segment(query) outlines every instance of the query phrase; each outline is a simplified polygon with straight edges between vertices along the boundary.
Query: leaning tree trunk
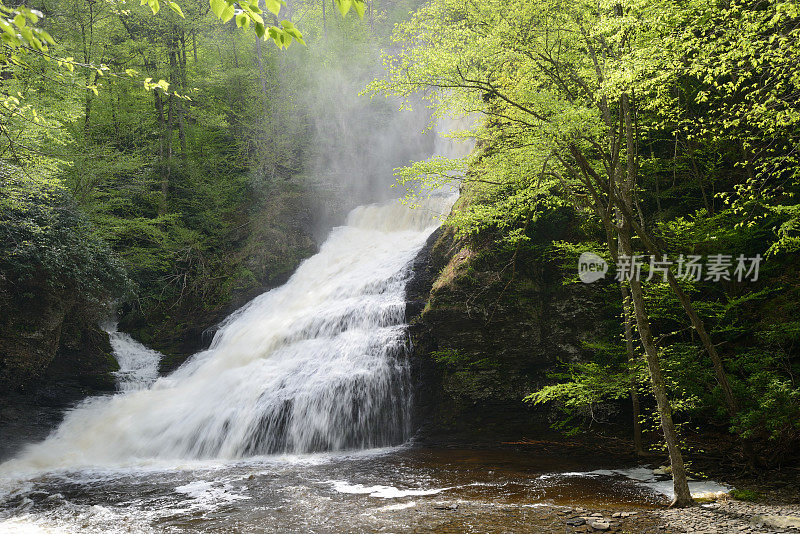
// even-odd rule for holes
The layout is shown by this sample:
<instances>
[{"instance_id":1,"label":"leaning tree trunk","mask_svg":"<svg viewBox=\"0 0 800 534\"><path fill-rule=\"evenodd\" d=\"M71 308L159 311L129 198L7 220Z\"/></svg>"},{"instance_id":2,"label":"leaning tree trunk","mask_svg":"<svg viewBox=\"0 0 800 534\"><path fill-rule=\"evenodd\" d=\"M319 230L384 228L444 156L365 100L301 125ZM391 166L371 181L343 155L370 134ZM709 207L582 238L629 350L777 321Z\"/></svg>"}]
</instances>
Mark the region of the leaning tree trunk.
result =
<instances>
[{"instance_id":1,"label":"leaning tree trunk","mask_svg":"<svg viewBox=\"0 0 800 534\"><path fill-rule=\"evenodd\" d=\"M646 456L643 446L642 433L640 419L640 405L636 380L634 373L636 360L635 347L633 336L633 323L634 319L631 304L630 292L624 281L620 280L619 285L621 295L623 326L626 349L629 365L630 399L631 397L634 449L635 454L639 457ZM619 264L619 247L614 236L614 227L609 216L601 217L606 233L607 243L612 260L615 264Z\"/></svg>"},{"instance_id":2,"label":"leaning tree trunk","mask_svg":"<svg viewBox=\"0 0 800 534\"><path fill-rule=\"evenodd\" d=\"M666 270L667 282L680 303L702 343L712 363L716 379L722 390L728 412L732 416L736 415L739 410L738 403L734 395L728 379L721 359L702 320L697 313L689 297L681 287L672 271ZM630 206L628 206L625 215L631 222L631 226L642 242L646 251L651 255L659 257L663 255L647 231L635 220Z\"/></svg>"},{"instance_id":3,"label":"leaning tree trunk","mask_svg":"<svg viewBox=\"0 0 800 534\"><path fill-rule=\"evenodd\" d=\"M159 136L157 148L157 155L159 166L158 168L161 175L161 194L158 206L158 214L161 215L165 214L167 209L169 185L169 178L166 172L165 156L166 138L166 124L164 112L164 106L162 94L158 89L154 89L153 92L156 114L159 127Z\"/></svg>"},{"instance_id":4,"label":"leaning tree trunk","mask_svg":"<svg viewBox=\"0 0 800 534\"><path fill-rule=\"evenodd\" d=\"M644 351L663 432L670 460L675 498L670 506L681 507L692 505L693 501L688 485L687 474L678 441L677 432L672 418L671 407L666 392L666 388L660 365L659 358L646 312L641 281L630 279L630 289L637 326ZM632 249L629 234L623 228L620 232L620 241L623 251L627 255L632 256Z\"/></svg>"},{"instance_id":5,"label":"leaning tree trunk","mask_svg":"<svg viewBox=\"0 0 800 534\"><path fill-rule=\"evenodd\" d=\"M674 423L658 356L645 306L642 284L632 272L629 284L638 331L643 346L658 410L671 464L675 497L672 506L680 507L692 505L693 501L689 488L686 471L679 445L677 433ZM620 247L628 257L633 257L630 229L633 221L631 216L637 172L636 165L636 145L632 122L632 112L628 93L622 93L620 101L622 118L624 122L626 149L626 164L624 179L619 174L615 176L621 197L621 203L625 210L618 212L618 231Z\"/></svg>"}]
</instances>

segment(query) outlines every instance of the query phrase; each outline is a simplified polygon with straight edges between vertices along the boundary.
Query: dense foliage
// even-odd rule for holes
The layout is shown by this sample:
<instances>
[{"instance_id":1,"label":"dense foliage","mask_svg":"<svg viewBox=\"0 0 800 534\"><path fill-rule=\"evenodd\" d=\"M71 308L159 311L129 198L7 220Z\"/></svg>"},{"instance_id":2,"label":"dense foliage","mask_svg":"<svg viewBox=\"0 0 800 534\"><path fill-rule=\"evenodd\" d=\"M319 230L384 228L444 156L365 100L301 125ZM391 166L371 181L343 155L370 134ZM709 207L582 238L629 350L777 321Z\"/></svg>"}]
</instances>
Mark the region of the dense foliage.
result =
<instances>
[{"instance_id":1,"label":"dense foliage","mask_svg":"<svg viewBox=\"0 0 800 534\"><path fill-rule=\"evenodd\" d=\"M35 292L44 290L55 293L75 295L102 305L111 298L123 296L127 285L126 273L107 245L97 234L66 191L58 183L38 182L5 169L3 195L0 199L0 269L3 300L22 300L39 298Z\"/></svg>"},{"instance_id":2,"label":"dense foliage","mask_svg":"<svg viewBox=\"0 0 800 534\"><path fill-rule=\"evenodd\" d=\"M432 0L397 30L395 39L410 45L386 60L390 75L373 83L372 89L402 96L427 88L441 111L479 112L486 118L476 130L480 148L469 162L464 186L471 200L450 219L461 234L474 240L495 239L497 249L531 248L541 256L565 258L565 283L577 283L575 266L579 252L593 250L614 263L637 254L644 257L641 280L621 280L618 298L626 300L621 329L594 351L596 362L564 362L565 372L552 378L559 382L531 394L531 402L558 402L566 412L577 415L609 401L621 402L627 389L650 383L657 402L643 401L660 419L674 467L682 463L672 425L712 424L740 436L751 463L780 457L794 448L800 438L800 402L796 271L792 262L797 237L798 149L800 145L800 82L796 67L800 58L800 14L796 3L783 1L685 2L634 0L626 2L492 1ZM648 258L719 255L765 257L758 279L717 278L677 279L676 267L649 280ZM538 242L530 231L545 214L567 206L584 220L571 242ZM420 189L442 178L447 168L416 165L400 173L403 182L420 175ZM680 475L675 476L679 504L691 500ZM754 452L752 440L770 444Z\"/></svg>"}]
</instances>

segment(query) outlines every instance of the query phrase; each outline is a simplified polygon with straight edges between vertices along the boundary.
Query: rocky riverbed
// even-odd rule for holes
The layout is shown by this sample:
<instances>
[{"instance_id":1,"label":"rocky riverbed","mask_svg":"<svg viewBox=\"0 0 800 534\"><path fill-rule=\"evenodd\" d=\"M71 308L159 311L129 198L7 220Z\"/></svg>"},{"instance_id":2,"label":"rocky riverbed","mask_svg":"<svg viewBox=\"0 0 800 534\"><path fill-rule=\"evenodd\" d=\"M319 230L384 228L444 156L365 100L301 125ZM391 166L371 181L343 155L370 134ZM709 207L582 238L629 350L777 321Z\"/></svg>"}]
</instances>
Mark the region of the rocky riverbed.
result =
<instances>
[{"instance_id":1,"label":"rocky riverbed","mask_svg":"<svg viewBox=\"0 0 800 534\"><path fill-rule=\"evenodd\" d=\"M715 534L743 532L756 533L791 532L800 532L800 505L782 505L746 502L726 499L689 508L662 510L655 513L668 531L702 534Z\"/></svg>"},{"instance_id":2,"label":"rocky riverbed","mask_svg":"<svg viewBox=\"0 0 800 534\"><path fill-rule=\"evenodd\" d=\"M485 507L446 501L420 507L416 511L419 517L425 515L424 524L412 531L416 532L457 533L470 531L491 533L509 532L553 534L558 533L657 533L727 534L740 533L783 533L800 532L800 507L761 504L729 500L723 500L683 509L620 510L547 506L506 506L498 510L489 510Z\"/></svg>"}]
</instances>

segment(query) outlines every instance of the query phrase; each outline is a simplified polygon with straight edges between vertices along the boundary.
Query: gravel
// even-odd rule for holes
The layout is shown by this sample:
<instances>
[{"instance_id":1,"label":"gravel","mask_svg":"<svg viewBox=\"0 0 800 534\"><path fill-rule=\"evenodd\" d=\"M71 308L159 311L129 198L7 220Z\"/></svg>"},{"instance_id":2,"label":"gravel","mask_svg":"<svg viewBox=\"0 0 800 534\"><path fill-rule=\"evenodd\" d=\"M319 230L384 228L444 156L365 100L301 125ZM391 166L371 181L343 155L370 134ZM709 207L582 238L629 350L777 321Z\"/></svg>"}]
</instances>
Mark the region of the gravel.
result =
<instances>
[{"instance_id":1,"label":"gravel","mask_svg":"<svg viewBox=\"0 0 800 534\"><path fill-rule=\"evenodd\" d=\"M696 534L737 533L745 532L750 533L800 533L800 505L775 505L729 500L725 500L689 508L660 510L652 512L663 521L663 526L670 532L684 532ZM772 526L772 524L796 524L796 527L782 527ZM784 520L776 521L770 516L780 516Z\"/></svg>"}]
</instances>

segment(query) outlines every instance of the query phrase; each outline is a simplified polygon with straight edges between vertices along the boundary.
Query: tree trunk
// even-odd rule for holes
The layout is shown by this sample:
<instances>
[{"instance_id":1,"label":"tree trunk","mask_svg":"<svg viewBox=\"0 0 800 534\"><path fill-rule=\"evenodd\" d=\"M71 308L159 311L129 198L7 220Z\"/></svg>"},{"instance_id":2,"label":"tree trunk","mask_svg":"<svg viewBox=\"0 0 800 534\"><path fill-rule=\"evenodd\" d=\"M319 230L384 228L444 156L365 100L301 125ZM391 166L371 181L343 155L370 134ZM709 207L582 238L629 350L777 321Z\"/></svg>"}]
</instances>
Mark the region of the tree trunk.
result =
<instances>
[{"instance_id":1,"label":"tree trunk","mask_svg":"<svg viewBox=\"0 0 800 534\"><path fill-rule=\"evenodd\" d=\"M620 287L623 306L624 330L625 335L626 349L628 355L630 379L630 395L632 404L633 418L633 428L634 450L636 455L640 457L648 455L644 450L643 445L640 416L640 404L638 394L637 385L634 374L636 358L633 336L633 313L630 292L624 283L620 283Z\"/></svg>"},{"instance_id":2,"label":"tree trunk","mask_svg":"<svg viewBox=\"0 0 800 534\"><path fill-rule=\"evenodd\" d=\"M255 42L255 46L257 63L259 71L259 75L266 106L269 99L269 94L268 85L263 62L262 53L261 39L256 35ZM259 6L261 3L259 1Z\"/></svg>"},{"instance_id":3,"label":"tree trunk","mask_svg":"<svg viewBox=\"0 0 800 534\"><path fill-rule=\"evenodd\" d=\"M672 417L671 408L666 392L665 384L661 370L657 349L654 343L649 321L646 312L641 282L637 280L630 280L630 289L637 326L644 350L652 385L653 392L655 397L671 465L675 498L670 506L681 507L692 505L693 501L688 485L687 475L679 445L677 433ZM632 249L627 229L620 228L620 243L625 254L632 256Z\"/></svg>"},{"instance_id":4,"label":"tree trunk","mask_svg":"<svg viewBox=\"0 0 800 534\"><path fill-rule=\"evenodd\" d=\"M90 89L86 89L84 108L84 133L87 139L88 139L90 132L91 111L93 99L93 93ZM96 74L93 70L94 75L94 79L88 73L86 77L87 86L92 85L96 82Z\"/></svg>"},{"instance_id":5,"label":"tree trunk","mask_svg":"<svg viewBox=\"0 0 800 534\"><path fill-rule=\"evenodd\" d=\"M675 499L671 505L679 507L691 505L693 501L688 485L687 476L682 456L660 365L657 349L654 342L646 310L641 282L632 275L630 282L630 289L637 326L644 350L654 393L671 464ZM622 203L627 213L621 213L618 224L618 235L623 253L632 258L633 252L631 243L630 228L632 221L633 193L637 176L636 161L636 150L632 122L632 116L629 95L623 92L620 103L622 118L624 122L626 149L626 166L625 179L618 183Z\"/></svg>"},{"instance_id":6,"label":"tree trunk","mask_svg":"<svg viewBox=\"0 0 800 534\"><path fill-rule=\"evenodd\" d=\"M639 457L647 456L648 452L644 451L640 419L640 405L636 381L633 373L636 360L633 332L633 314L630 293L624 282L620 281L619 285L622 302L622 314L626 348L629 365L630 394L633 414L633 428L634 452ZM619 247L614 235L614 228L609 217L601 217L606 234L608 248L613 262L619 264Z\"/></svg>"},{"instance_id":7,"label":"tree trunk","mask_svg":"<svg viewBox=\"0 0 800 534\"><path fill-rule=\"evenodd\" d=\"M327 0L322 0L322 15L323 29L323 33L324 37L327 37L327 30L326 9L326 4Z\"/></svg>"},{"instance_id":8,"label":"tree trunk","mask_svg":"<svg viewBox=\"0 0 800 534\"><path fill-rule=\"evenodd\" d=\"M169 178L167 171L168 166L165 162L164 158L166 139L166 126L165 122L163 101L162 96L158 89L153 90L155 105L159 127L159 141L157 147L158 162L159 162L158 170L161 175L161 197L158 209L158 214L163 215L166 211L168 198Z\"/></svg>"},{"instance_id":9,"label":"tree trunk","mask_svg":"<svg viewBox=\"0 0 800 534\"><path fill-rule=\"evenodd\" d=\"M370 30L373 35L374 33L374 0L369 0L369 12Z\"/></svg>"},{"instance_id":10,"label":"tree trunk","mask_svg":"<svg viewBox=\"0 0 800 534\"><path fill-rule=\"evenodd\" d=\"M172 157L172 142L174 122L173 96L171 93L168 97L167 116L167 121L165 130L164 149L165 147L164 158L165 164L162 169L161 182L162 197L164 200L164 214L166 211L171 177Z\"/></svg>"},{"instance_id":11,"label":"tree trunk","mask_svg":"<svg viewBox=\"0 0 800 534\"><path fill-rule=\"evenodd\" d=\"M178 130L182 163L185 168L188 164L188 159L186 137L186 129L187 101L183 100L178 100L177 105ZM180 81L181 92L185 97L187 90L187 66L185 31L182 28L180 31L180 48L178 51L178 62L179 74L178 78Z\"/></svg>"},{"instance_id":12,"label":"tree trunk","mask_svg":"<svg viewBox=\"0 0 800 534\"><path fill-rule=\"evenodd\" d=\"M120 136L120 127L116 109L118 104L118 98L116 95L115 87L113 77L109 77L109 91L111 114L112 118L112 122L114 129L114 138L115 142L119 142Z\"/></svg>"},{"instance_id":13,"label":"tree trunk","mask_svg":"<svg viewBox=\"0 0 800 534\"><path fill-rule=\"evenodd\" d=\"M732 417L739 411L738 403L734 395L728 379L721 359L707 331L703 322L697 314L688 295L683 290L671 270L667 270L666 274L668 283L690 320L712 362L716 379L722 390L729 413ZM653 256L662 256L661 250L654 242L642 226L635 221L629 207L626 207L627 215L631 222L633 229L642 241L647 252Z\"/></svg>"}]
</instances>

